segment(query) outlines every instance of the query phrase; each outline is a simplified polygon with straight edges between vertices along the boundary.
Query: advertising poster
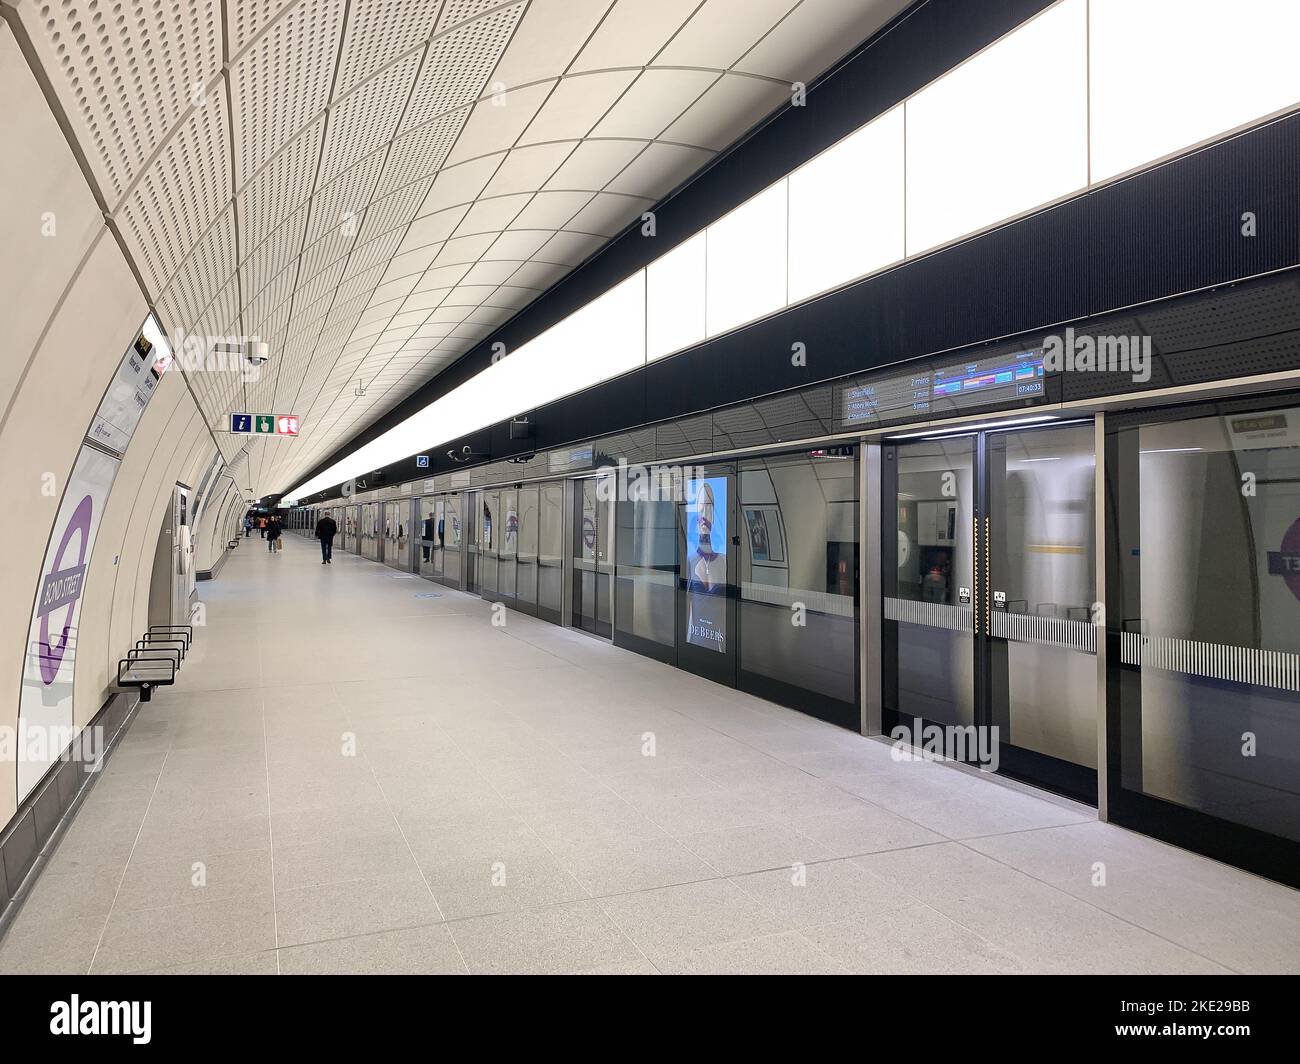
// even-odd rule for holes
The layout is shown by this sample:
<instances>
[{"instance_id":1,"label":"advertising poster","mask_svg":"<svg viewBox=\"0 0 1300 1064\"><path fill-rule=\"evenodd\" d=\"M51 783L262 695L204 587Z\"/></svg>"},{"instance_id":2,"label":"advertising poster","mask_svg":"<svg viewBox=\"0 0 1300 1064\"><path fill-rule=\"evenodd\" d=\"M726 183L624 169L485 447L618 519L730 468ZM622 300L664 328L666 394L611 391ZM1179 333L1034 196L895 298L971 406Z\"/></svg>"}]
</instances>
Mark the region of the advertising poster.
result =
<instances>
[{"instance_id":1,"label":"advertising poster","mask_svg":"<svg viewBox=\"0 0 1300 1064\"><path fill-rule=\"evenodd\" d=\"M76 735L73 726L73 681L80 605L97 529L119 461L95 449L83 445L75 463L47 549L26 646L17 740L17 799L22 802Z\"/></svg>"},{"instance_id":2,"label":"advertising poster","mask_svg":"<svg viewBox=\"0 0 1300 1064\"><path fill-rule=\"evenodd\" d=\"M727 477L692 478L687 481L686 505L688 642L693 645L725 653L727 649L727 539L726 517L728 510Z\"/></svg>"},{"instance_id":3,"label":"advertising poster","mask_svg":"<svg viewBox=\"0 0 1300 1064\"><path fill-rule=\"evenodd\" d=\"M169 346L154 318L149 316L134 344L128 350L92 422L88 438L118 453L123 455L148 403L171 362L172 357Z\"/></svg>"}]
</instances>

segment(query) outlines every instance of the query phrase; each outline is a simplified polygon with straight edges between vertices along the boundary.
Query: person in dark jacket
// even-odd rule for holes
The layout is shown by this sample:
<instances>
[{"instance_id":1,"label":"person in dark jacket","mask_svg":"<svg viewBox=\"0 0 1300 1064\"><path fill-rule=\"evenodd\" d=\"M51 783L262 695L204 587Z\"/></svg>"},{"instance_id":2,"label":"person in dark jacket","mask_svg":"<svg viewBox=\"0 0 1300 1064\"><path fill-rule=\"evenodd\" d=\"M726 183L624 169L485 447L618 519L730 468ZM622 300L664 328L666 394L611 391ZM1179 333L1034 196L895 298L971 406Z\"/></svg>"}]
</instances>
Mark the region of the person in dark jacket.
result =
<instances>
[{"instance_id":1,"label":"person in dark jacket","mask_svg":"<svg viewBox=\"0 0 1300 1064\"><path fill-rule=\"evenodd\" d=\"M332 564L332 548L333 540L337 532L337 525L333 518L327 514L319 519L315 527L315 534L320 542L322 557L322 564Z\"/></svg>"},{"instance_id":2,"label":"person in dark jacket","mask_svg":"<svg viewBox=\"0 0 1300 1064\"><path fill-rule=\"evenodd\" d=\"M279 547L279 540L281 533L281 525L279 519L274 517L267 522L265 535L268 545L268 550L272 552L278 551Z\"/></svg>"}]
</instances>

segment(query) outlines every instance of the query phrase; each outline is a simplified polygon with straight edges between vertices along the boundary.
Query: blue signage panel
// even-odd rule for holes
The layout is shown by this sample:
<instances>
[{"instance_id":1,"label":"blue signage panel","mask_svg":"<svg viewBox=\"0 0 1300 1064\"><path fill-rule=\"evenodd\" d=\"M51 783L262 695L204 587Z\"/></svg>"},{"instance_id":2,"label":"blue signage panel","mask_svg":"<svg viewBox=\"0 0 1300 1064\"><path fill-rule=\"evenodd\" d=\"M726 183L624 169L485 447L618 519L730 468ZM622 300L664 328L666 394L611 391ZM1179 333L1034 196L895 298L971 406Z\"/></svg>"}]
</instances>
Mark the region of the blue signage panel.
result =
<instances>
[{"instance_id":1,"label":"blue signage panel","mask_svg":"<svg viewBox=\"0 0 1300 1064\"><path fill-rule=\"evenodd\" d=\"M252 420L252 415L244 413L234 413L230 414L231 422L230 432L234 433L251 433L253 428Z\"/></svg>"}]
</instances>

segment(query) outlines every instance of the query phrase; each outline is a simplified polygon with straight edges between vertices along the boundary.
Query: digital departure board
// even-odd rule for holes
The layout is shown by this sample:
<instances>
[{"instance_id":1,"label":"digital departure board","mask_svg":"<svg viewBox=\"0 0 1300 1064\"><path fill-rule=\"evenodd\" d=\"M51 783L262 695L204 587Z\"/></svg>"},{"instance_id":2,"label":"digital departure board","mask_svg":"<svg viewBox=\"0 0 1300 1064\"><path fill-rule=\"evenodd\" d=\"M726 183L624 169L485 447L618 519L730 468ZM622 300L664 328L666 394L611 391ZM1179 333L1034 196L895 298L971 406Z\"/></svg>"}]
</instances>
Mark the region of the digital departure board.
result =
<instances>
[{"instance_id":1,"label":"digital departure board","mask_svg":"<svg viewBox=\"0 0 1300 1064\"><path fill-rule=\"evenodd\" d=\"M1044 392L1044 361L1041 351L1031 351L960 363L936 368L933 373L932 392L932 411L939 414L947 410L1009 402L1041 396Z\"/></svg>"},{"instance_id":2,"label":"digital departure board","mask_svg":"<svg viewBox=\"0 0 1300 1064\"><path fill-rule=\"evenodd\" d=\"M843 389L842 419L845 424L858 424L896 420L900 417L925 418L930 412L932 377L927 368L909 373L849 386Z\"/></svg>"}]
</instances>

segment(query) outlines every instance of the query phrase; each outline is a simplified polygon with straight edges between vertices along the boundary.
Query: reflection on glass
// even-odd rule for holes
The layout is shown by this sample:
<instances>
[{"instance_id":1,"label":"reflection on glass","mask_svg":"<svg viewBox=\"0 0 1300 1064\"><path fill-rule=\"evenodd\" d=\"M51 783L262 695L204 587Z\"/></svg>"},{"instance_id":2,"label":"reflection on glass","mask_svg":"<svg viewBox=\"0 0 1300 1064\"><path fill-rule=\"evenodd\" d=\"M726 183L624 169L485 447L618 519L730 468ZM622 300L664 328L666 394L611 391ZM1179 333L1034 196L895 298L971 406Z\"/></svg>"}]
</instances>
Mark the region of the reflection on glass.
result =
<instances>
[{"instance_id":1,"label":"reflection on glass","mask_svg":"<svg viewBox=\"0 0 1300 1064\"><path fill-rule=\"evenodd\" d=\"M893 710L905 717L920 717L942 724L969 724L974 722L973 613L970 598L973 587L974 437L907 443L896 447L896 571L884 574L884 619L897 622L897 668Z\"/></svg>"},{"instance_id":2,"label":"reflection on glass","mask_svg":"<svg viewBox=\"0 0 1300 1064\"><path fill-rule=\"evenodd\" d=\"M1123 572L1122 662L1126 667L1140 666L1140 698L1125 703L1124 786L1282 837L1300 841L1300 408L1292 408L1146 425L1121 433L1121 448L1136 476L1121 485L1119 555L1129 561Z\"/></svg>"},{"instance_id":3,"label":"reflection on glass","mask_svg":"<svg viewBox=\"0 0 1300 1064\"><path fill-rule=\"evenodd\" d=\"M675 595L678 570L677 553L676 503L665 486L640 498L621 500L617 505L616 641L636 649L636 640L649 641L669 652L675 648Z\"/></svg>"},{"instance_id":4,"label":"reflection on glass","mask_svg":"<svg viewBox=\"0 0 1300 1064\"><path fill-rule=\"evenodd\" d=\"M555 623L560 623L562 610L563 536L564 517L563 512L564 487L562 482L547 482L539 486L538 592L537 596L538 616Z\"/></svg>"},{"instance_id":5,"label":"reflection on glass","mask_svg":"<svg viewBox=\"0 0 1300 1064\"><path fill-rule=\"evenodd\" d=\"M519 489L518 497L517 587L516 592L519 602L530 605L537 601L537 561L539 526L538 520L539 490L536 485Z\"/></svg>"},{"instance_id":6,"label":"reflection on glass","mask_svg":"<svg viewBox=\"0 0 1300 1064\"><path fill-rule=\"evenodd\" d=\"M747 686L759 681L757 691L818 716L855 728L858 724L856 660L858 504L856 456L811 456L803 454L742 461L739 467L740 670Z\"/></svg>"},{"instance_id":7,"label":"reflection on glass","mask_svg":"<svg viewBox=\"0 0 1300 1064\"><path fill-rule=\"evenodd\" d=\"M1004 688L1008 713L1006 742L1094 769L1097 749L1095 630L1093 620L1096 562L1094 515L1095 457L1091 424L990 435L989 446L994 477L1005 467L1000 492L995 489L992 498L1001 499L1003 513L991 513L996 545L990 586L1007 594L1006 611L992 611L992 634L1007 640L1005 669L996 682Z\"/></svg>"}]
</instances>

